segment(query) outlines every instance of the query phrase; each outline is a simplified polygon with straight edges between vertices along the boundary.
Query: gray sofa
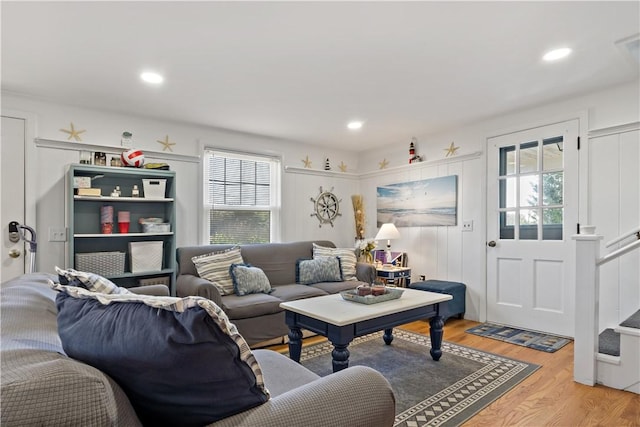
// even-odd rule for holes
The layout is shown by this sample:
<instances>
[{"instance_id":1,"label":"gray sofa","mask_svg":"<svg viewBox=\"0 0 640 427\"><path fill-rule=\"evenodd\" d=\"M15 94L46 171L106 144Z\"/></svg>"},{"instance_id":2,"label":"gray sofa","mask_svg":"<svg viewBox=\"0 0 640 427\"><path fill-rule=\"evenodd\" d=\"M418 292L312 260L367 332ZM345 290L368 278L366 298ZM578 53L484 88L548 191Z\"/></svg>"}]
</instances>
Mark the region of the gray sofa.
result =
<instances>
[{"instance_id":1,"label":"gray sofa","mask_svg":"<svg viewBox=\"0 0 640 427\"><path fill-rule=\"evenodd\" d=\"M1 363L0 372L0 397L2 404L0 426L140 426L140 422L127 397L119 385L100 370L65 356L57 329L56 292L47 285L47 278L56 279L54 275L37 273L22 276L4 283L0 287L0 308L2 328L0 338ZM395 404L393 392L388 382L375 370L358 365L322 378L284 356L271 350L255 350L254 354L258 361L271 397L266 403L216 422L214 426L318 426L391 426L394 420Z\"/></svg>"},{"instance_id":2,"label":"gray sofa","mask_svg":"<svg viewBox=\"0 0 640 427\"><path fill-rule=\"evenodd\" d=\"M212 300L223 309L250 346L286 336L288 332L283 311L278 304L282 302L336 293L341 291L355 288L363 282L372 283L377 275L374 265L357 262L356 267L357 281L329 282L306 285L296 284L296 262L300 259L311 259L313 255L313 243L326 247L335 248L334 242L326 241L303 241L299 242L240 245L243 261L260 268L265 272L273 290L270 294L230 295L222 296L216 287L210 282L198 276L192 257L230 249L235 245L224 244L182 247L177 249L178 272L176 286L177 296L201 296Z\"/></svg>"}]
</instances>

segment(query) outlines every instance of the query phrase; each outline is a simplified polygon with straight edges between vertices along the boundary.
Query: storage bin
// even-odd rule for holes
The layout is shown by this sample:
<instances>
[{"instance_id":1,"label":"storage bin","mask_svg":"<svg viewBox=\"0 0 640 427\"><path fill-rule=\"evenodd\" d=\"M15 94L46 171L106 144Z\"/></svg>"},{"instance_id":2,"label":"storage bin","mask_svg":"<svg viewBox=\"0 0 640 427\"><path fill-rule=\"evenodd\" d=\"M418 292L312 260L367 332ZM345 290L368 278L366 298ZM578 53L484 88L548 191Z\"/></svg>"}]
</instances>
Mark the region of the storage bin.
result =
<instances>
[{"instance_id":1,"label":"storage bin","mask_svg":"<svg viewBox=\"0 0 640 427\"><path fill-rule=\"evenodd\" d=\"M159 233L170 232L170 223L157 223L141 222L143 232L146 233Z\"/></svg>"},{"instance_id":2,"label":"storage bin","mask_svg":"<svg viewBox=\"0 0 640 427\"><path fill-rule=\"evenodd\" d=\"M125 252L95 252L93 253L75 253L75 268L78 270L97 274L103 276L110 276L124 274L125 256Z\"/></svg>"},{"instance_id":3,"label":"storage bin","mask_svg":"<svg viewBox=\"0 0 640 427\"><path fill-rule=\"evenodd\" d=\"M139 280L138 282L139 286L163 285L164 285L168 287L170 286L170 276L159 276L161 277L156 277L140 279Z\"/></svg>"},{"instance_id":4,"label":"storage bin","mask_svg":"<svg viewBox=\"0 0 640 427\"><path fill-rule=\"evenodd\" d=\"M163 253L163 241L145 241L143 242L130 242L129 245L131 272L133 273L151 271L157 271L162 269Z\"/></svg>"},{"instance_id":5,"label":"storage bin","mask_svg":"<svg viewBox=\"0 0 640 427\"><path fill-rule=\"evenodd\" d=\"M165 198L166 184L166 179L142 179L143 183L144 198L161 199Z\"/></svg>"}]
</instances>

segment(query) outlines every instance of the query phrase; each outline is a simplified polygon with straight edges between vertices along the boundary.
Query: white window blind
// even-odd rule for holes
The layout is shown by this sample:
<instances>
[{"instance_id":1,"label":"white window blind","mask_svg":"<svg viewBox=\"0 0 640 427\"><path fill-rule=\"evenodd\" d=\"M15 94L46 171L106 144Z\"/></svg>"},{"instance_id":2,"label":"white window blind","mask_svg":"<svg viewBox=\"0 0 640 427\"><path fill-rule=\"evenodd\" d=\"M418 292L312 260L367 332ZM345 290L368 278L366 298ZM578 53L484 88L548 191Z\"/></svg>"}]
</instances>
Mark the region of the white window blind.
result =
<instances>
[{"instance_id":1,"label":"white window blind","mask_svg":"<svg viewBox=\"0 0 640 427\"><path fill-rule=\"evenodd\" d=\"M280 163L277 158L212 150L205 150L205 210L207 210L209 237L209 243L266 243L273 240L277 226L279 207Z\"/></svg>"}]
</instances>

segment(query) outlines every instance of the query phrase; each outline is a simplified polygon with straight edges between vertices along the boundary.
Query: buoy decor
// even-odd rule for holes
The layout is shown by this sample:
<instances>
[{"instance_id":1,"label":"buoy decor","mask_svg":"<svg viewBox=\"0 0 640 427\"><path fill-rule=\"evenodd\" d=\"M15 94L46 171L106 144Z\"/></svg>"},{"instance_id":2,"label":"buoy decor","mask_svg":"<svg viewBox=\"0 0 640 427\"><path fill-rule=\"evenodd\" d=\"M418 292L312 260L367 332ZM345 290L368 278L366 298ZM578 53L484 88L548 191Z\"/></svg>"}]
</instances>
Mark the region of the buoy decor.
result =
<instances>
[{"instance_id":1,"label":"buoy decor","mask_svg":"<svg viewBox=\"0 0 640 427\"><path fill-rule=\"evenodd\" d=\"M122 162L125 166L134 167L139 168L143 166L144 162L144 155L142 150L136 149L132 149L123 152L121 156Z\"/></svg>"}]
</instances>

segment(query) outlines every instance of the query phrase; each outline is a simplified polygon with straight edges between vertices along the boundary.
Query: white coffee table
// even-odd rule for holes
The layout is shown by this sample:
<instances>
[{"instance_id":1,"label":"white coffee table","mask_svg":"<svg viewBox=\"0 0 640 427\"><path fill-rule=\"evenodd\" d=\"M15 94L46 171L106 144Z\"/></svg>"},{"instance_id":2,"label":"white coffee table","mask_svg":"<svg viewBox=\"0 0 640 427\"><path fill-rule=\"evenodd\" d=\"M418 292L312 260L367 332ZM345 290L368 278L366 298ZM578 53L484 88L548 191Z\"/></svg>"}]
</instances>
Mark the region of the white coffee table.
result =
<instances>
[{"instance_id":1,"label":"white coffee table","mask_svg":"<svg viewBox=\"0 0 640 427\"><path fill-rule=\"evenodd\" d=\"M430 319L431 356L435 361L439 360L442 354L441 347L444 323L443 316L448 300L452 299L451 295L405 288L401 298L369 305L345 300L339 294L335 294L287 302L279 304L285 311L285 320L290 329L289 335L289 357L299 363L302 345L302 329L306 329L327 337L334 347L332 354L333 373L348 367L349 351L347 347L354 338L378 331L384 330L383 340L388 345L393 341L392 328L396 326L420 319Z\"/></svg>"}]
</instances>

